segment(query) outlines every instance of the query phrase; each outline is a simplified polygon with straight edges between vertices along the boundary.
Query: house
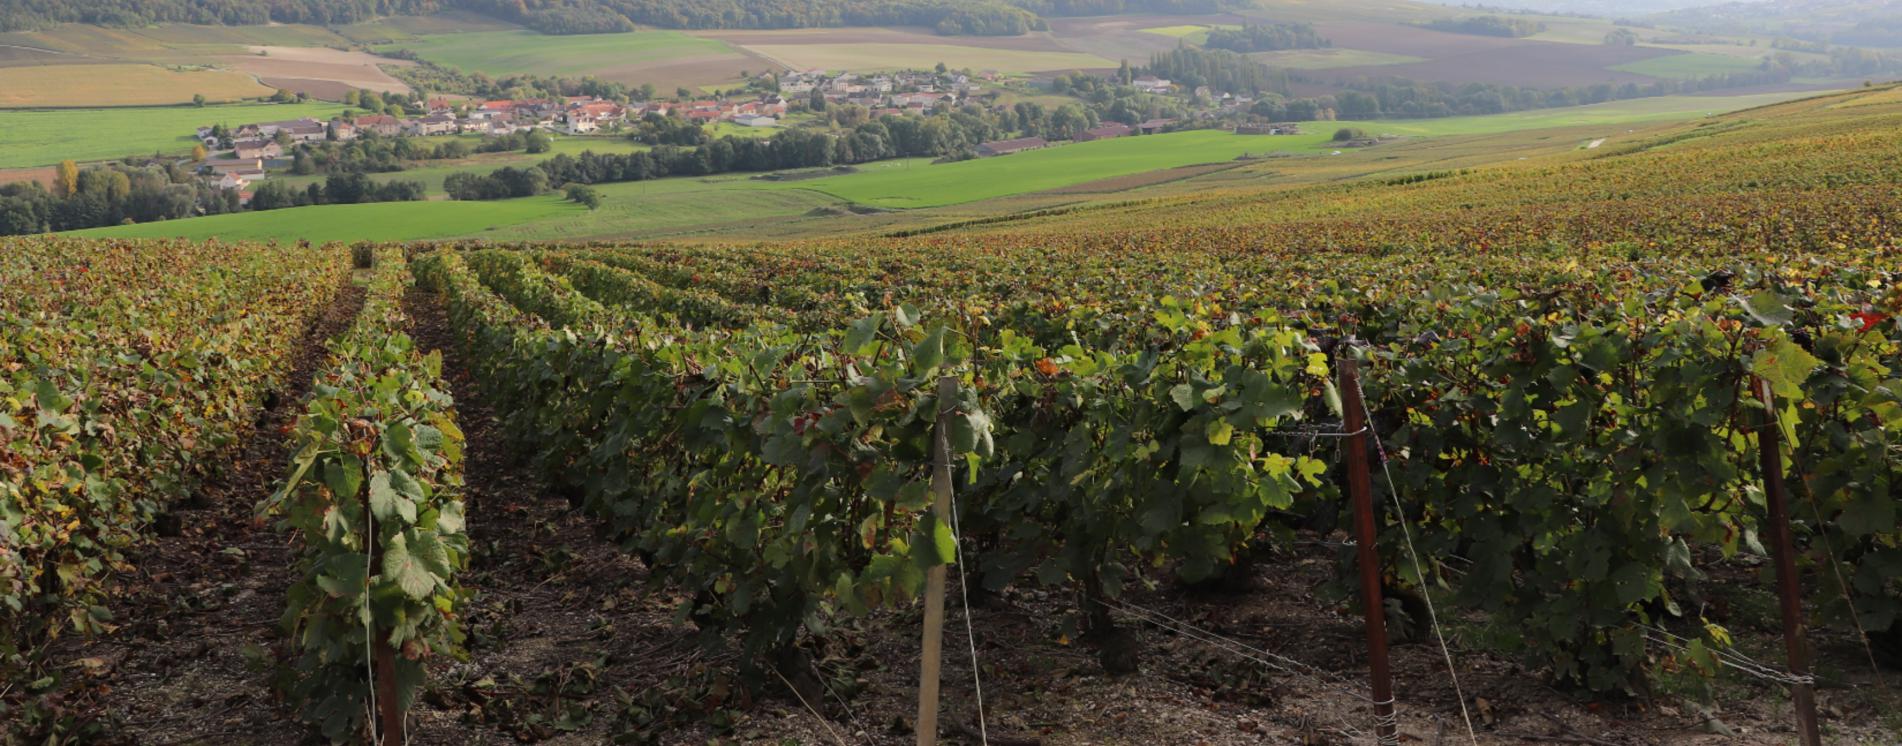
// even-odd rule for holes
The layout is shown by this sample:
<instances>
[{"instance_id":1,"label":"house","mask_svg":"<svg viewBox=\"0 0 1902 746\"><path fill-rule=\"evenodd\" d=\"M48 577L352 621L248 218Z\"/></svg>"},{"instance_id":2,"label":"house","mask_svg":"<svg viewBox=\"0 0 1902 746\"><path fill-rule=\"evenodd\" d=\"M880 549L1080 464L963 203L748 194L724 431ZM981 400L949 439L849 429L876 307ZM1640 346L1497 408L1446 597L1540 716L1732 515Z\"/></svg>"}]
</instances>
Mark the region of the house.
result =
<instances>
[{"instance_id":1,"label":"house","mask_svg":"<svg viewBox=\"0 0 1902 746\"><path fill-rule=\"evenodd\" d=\"M758 115L736 117L733 122L741 126L752 127L776 127L779 121L774 117Z\"/></svg>"},{"instance_id":2,"label":"house","mask_svg":"<svg viewBox=\"0 0 1902 746\"><path fill-rule=\"evenodd\" d=\"M1250 124L1238 124L1235 128L1234 133L1240 135L1296 135L1300 134L1299 124L1291 123L1265 124L1261 123L1252 123Z\"/></svg>"},{"instance_id":3,"label":"house","mask_svg":"<svg viewBox=\"0 0 1902 746\"><path fill-rule=\"evenodd\" d=\"M234 173L228 173L223 175L217 180L216 185L219 189L244 191L250 184L251 180L242 175Z\"/></svg>"},{"instance_id":4,"label":"house","mask_svg":"<svg viewBox=\"0 0 1902 746\"><path fill-rule=\"evenodd\" d=\"M1004 155L1046 147L1049 143L1041 137L1029 137L983 143L977 147L977 155L988 157Z\"/></svg>"},{"instance_id":5,"label":"house","mask_svg":"<svg viewBox=\"0 0 1902 746\"><path fill-rule=\"evenodd\" d=\"M1171 81L1151 76L1136 77L1132 82L1132 86L1144 92L1160 94L1172 92L1173 88Z\"/></svg>"},{"instance_id":6,"label":"house","mask_svg":"<svg viewBox=\"0 0 1902 746\"><path fill-rule=\"evenodd\" d=\"M597 100L568 107L570 112L581 112L600 120L617 120L625 116L625 109L620 105L612 102Z\"/></svg>"},{"instance_id":7,"label":"house","mask_svg":"<svg viewBox=\"0 0 1902 746\"><path fill-rule=\"evenodd\" d=\"M570 134L585 134L597 131L599 127L598 121L591 115L580 112L570 112L564 116L563 129Z\"/></svg>"},{"instance_id":8,"label":"house","mask_svg":"<svg viewBox=\"0 0 1902 746\"><path fill-rule=\"evenodd\" d=\"M516 102L512 100L489 100L481 103L472 113L473 118L490 119L500 115L510 115L514 110Z\"/></svg>"},{"instance_id":9,"label":"house","mask_svg":"<svg viewBox=\"0 0 1902 746\"><path fill-rule=\"evenodd\" d=\"M1098 127L1081 132L1074 139L1079 142L1085 142L1122 137L1133 134L1133 129L1128 125L1118 122L1110 122Z\"/></svg>"},{"instance_id":10,"label":"house","mask_svg":"<svg viewBox=\"0 0 1902 746\"><path fill-rule=\"evenodd\" d=\"M324 123L313 120L305 120L278 128L278 132L286 133L294 142L315 142L327 140L328 130Z\"/></svg>"},{"instance_id":11,"label":"house","mask_svg":"<svg viewBox=\"0 0 1902 746\"><path fill-rule=\"evenodd\" d=\"M402 126L398 119L389 115L362 115L357 117L355 121L356 127L360 133L373 133L380 136L392 137L402 133Z\"/></svg>"},{"instance_id":12,"label":"house","mask_svg":"<svg viewBox=\"0 0 1902 746\"><path fill-rule=\"evenodd\" d=\"M226 158L205 161L201 168L214 175L235 174L243 175L250 174L263 174L265 169L261 159L254 158L248 159Z\"/></svg>"},{"instance_id":13,"label":"house","mask_svg":"<svg viewBox=\"0 0 1902 746\"><path fill-rule=\"evenodd\" d=\"M234 143L233 153L235 158L242 160L267 160L281 157L284 153L281 147L275 140L247 140Z\"/></svg>"},{"instance_id":14,"label":"house","mask_svg":"<svg viewBox=\"0 0 1902 746\"><path fill-rule=\"evenodd\" d=\"M274 138L279 132L287 133L294 141L303 142L326 139L327 133L323 123L311 118L304 119L261 123L241 126L234 134L234 139Z\"/></svg>"},{"instance_id":15,"label":"house","mask_svg":"<svg viewBox=\"0 0 1902 746\"><path fill-rule=\"evenodd\" d=\"M359 133L355 124L349 121L340 118L336 118L330 121L329 126L334 133L337 141L350 141L356 139Z\"/></svg>"},{"instance_id":16,"label":"house","mask_svg":"<svg viewBox=\"0 0 1902 746\"><path fill-rule=\"evenodd\" d=\"M405 131L413 135L429 136L434 135L454 134L459 131L459 127L454 116L444 113L430 115L419 119L408 120L404 123Z\"/></svg>"},{"instance_id":17,"label":"house","mask_svg":"<svg viewBox=\"0 0 1902 746\"><path fill-rule=\"evenodd\" d=\"M1163 131L1170 126L1176 123L1175 119L1158 118L1145 121L1139 124L1136 129L1143 134L1155 134Z\"/></svg>"}]
</instances>

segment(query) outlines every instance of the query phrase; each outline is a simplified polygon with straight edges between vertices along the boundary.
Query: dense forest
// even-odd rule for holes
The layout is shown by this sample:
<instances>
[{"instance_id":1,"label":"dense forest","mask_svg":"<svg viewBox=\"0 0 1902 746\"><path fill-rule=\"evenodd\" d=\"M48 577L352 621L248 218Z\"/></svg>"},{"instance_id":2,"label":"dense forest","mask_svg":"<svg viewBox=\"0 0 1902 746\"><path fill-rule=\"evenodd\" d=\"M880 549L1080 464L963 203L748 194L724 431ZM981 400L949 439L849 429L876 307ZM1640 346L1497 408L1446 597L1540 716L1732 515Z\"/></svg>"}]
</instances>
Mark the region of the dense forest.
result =
<instances>
[{"instance_id":1,"label":"dense forest","mask_svg":"<svg viewBox=\"0 0 1902 746\"><path fill-rule=\"evenodd\" d=\"M1435 20L1424 24L1429 29L1454 33L1511 38L1528 37L1546 30L1545 24L1533 20L1495 16L1477 16L1464 18Z\"/></svg>"},{"instance_id":2,"label":"dense forest","mask_svg":"<svg viewBox=\"0 0 1902 746\"><path fill-rule=\"evenodd\" d=\"M1331 42L1319 34L1312 25L1303 23L1285 24L1246 25L1239 29L1216 28L1209 31L1204 46L1242 53L1274 51L1293 49L1309 49L1330 47Z\"/></svg>"},{"instance_id":3,"label":"dense forest","mask_svg":"<svg viewBox=\"0 0 1902 746\"><path fill-rule=\"evenodd\" d=\"M211 25L256 25L272 23L346 24L380 16L426 14L445 6L437 0L220 0L0 0L0 31L32 30L64 22L87 23L108 26L138 26L161 22L189 23Z\"/></svg>"},{"instance_id":4,"label":"dense forest","mask_svg":"<svg viewBox=\"0 0 1902 746\"><path fill-rule=\"evenodd\" d=\"M447 8L471 10L513 21L549 34L626 32L641 24L670 28L783 28L894 25L926 26L948 35L1017 35L1043 26L1040 16L1098 15L1131 12L1196 13L1216 11L1232 0L876 0L267 0L0 0L0 31L31 30L67 21L112 26L136 26L159 22L235 25L286 23L341 24L382 16L424 14Z\"/></svg>"}]
</instances>

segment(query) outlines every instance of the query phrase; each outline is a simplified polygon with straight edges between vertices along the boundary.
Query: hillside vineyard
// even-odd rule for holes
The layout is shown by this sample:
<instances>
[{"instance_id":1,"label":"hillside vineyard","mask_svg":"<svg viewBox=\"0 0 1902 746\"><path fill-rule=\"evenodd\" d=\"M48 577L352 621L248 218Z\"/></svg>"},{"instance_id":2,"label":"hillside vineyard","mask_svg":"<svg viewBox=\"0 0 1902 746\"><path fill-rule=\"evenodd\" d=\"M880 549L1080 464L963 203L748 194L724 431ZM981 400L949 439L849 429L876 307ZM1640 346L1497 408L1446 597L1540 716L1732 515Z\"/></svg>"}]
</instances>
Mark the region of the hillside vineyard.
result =
<instances>
[{"instance_id":1,"label":"hillside vineyard","mask_svg":"<svg viewBox=\"0 0 1902 746\"><path fill-rule=\"evenodd\" d=\"M1902 322L1902 107L1861 91L1730 115L1577 157L1297 188L1241 188L939 225L913 234L778 243L279 245L27 237L0 239L0 653L10 697L55 686L47 666L142 620L117 613L136 586L174 568L139 561L245 441L286 440L272 489L239 512L281 524L287 584L262 590L283 614L279 676L293 709L330 740L351 741L410 708L414 732L492 717L518 735L574 730L637 744L730 733L742 699L781 697L798 717L865 686L834 651L883 634L915 643L916 607L931 568L953 564L953 660L967 623L1037 627L1066 664L1096 675L1174 660L1154 642L1169 625L1127 610L1241 576L1322 567L1315 617L1355 581L1342 433L1364 415L1371 440L1381 580L1391 623L1429 641L1451 629L1464 675L1486 659L1521 687L1547 681L1593 703L1768 682L1740 681L1740 660L1781 661L1770 583L1765 467L1786 477L1807 615L1823 648L1816 680L1841 682L1902 654ZM480 559L513 533L541 542L523 501L575 509L594 533L574 535L645 571L638 595L673 611L681 642L625 652L611 623L563 639L600 662L485 684L465 671L508 635L506 616L477 602L513 577ZM562 705L607 689L615 659L693 661L680 675L582 715ZM1418 684L1398 695L1423 739L1478 704ZM1350 635L1283 652L1356 682L1364 646ZM1339 743L1369 725L1358 702L1342 701L1306 726ZM938 438L950 460L956 520L932 510ZM550 544L526 586L579 571ZM1365 411L1346 412L1339 368L1354 360ZM545 486L549 497L478 485L478 472ZM1430 641L1413 657L1435 687L1449 673ZM606 602L540 599L582 618L608 619ZM1832 721L1856 733L1882 719L1866 708ZM979 604L1022 604L1037 614L978 616ZM294 390L284 428L261 426ZM1299 678L1223 686L1271 691Z\"/></svg>"}]
</instances>

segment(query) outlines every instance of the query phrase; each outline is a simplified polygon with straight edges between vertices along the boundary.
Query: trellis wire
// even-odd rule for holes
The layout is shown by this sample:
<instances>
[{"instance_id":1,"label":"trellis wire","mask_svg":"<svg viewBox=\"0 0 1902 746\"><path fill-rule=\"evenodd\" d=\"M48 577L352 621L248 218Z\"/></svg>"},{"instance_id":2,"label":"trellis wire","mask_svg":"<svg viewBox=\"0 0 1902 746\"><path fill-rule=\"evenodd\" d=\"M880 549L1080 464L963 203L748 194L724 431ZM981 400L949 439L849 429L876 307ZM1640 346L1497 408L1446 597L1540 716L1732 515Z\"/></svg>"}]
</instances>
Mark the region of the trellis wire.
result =
<instances>
[{"instance_id":1,"label":"trellis wire","mask_svg":"<svg viewBox=\"0 0 1902 746\"><path fill-rule=\"evenodd\" d=\"M1404 508L1399 499L1398 492L1381 439L1376 435L1371 438L1375 446L1389 490L1390 500L1396 512L1395 517L1403 532L1406 547L1429 614L1429 619L1448 670L1449 678L1453 684L1463 721L1468 733L1470 742L1477 746L1478 742L1475 729L1463 693L1453 658L1438 620L1430 589L1427 584L1419 557L1413 541ZM1374 419L1371 410L1366 403L1366 396L1360 379L1357 375L1353 380L1359 392L1362 408L1367 419L1367 428L1372 428Z\"/></svg>"}]
</instances>

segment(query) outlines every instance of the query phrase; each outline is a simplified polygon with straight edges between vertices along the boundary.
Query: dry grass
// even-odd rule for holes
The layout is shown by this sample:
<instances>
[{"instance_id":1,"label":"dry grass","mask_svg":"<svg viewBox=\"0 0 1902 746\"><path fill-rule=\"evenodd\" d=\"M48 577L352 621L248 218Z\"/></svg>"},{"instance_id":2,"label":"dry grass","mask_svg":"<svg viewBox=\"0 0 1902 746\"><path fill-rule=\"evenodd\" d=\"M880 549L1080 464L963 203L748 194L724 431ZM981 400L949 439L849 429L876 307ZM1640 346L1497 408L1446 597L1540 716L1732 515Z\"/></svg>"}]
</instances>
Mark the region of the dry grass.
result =
<instances>
[{"instance_id":1,"label":"dry grass","mask_svg":"<svg viewBox=\"0 0 1902 746\"><path fill-rule=\"evenodd\" d=\"M0 86L0 108L97 106L103 103L113 105L165 105L191 102L196 93L214 102L225 102L270 95L273 91L250 76L225 70L203 69L180 70L140 64L72 64L7 68L5 85Z\"/></svg>"}]
</instances>

